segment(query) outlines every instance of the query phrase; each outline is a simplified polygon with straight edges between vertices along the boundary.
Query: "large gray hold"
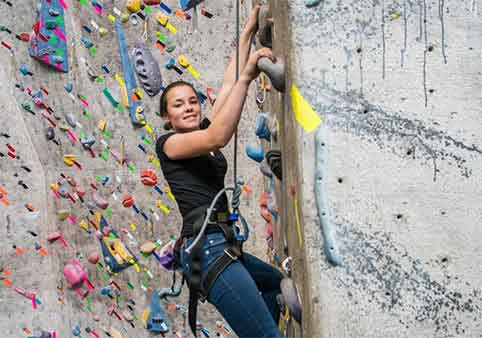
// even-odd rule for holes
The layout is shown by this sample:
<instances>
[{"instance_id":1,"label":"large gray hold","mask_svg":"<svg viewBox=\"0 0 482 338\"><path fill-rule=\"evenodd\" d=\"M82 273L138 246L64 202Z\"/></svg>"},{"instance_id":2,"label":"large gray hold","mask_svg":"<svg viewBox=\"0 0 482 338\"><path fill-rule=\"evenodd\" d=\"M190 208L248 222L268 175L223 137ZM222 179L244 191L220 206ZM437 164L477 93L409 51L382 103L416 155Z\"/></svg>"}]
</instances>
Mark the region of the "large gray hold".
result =
<instances>
[{"instance_id":1,"label":"large gray hold","mask_svg":"<svg viewBox=\"0 0 482 338\"><path fill-rule=\"evenodd\" d=\"M257 65L260 71L264 72L270 80L274 88L281 92L285 92L285 67L283 62L279 61L275 63L270 59L266 57L261 57L258 61Z\"/></svg>"},{"instance_id":2,"label":"large gray hold","mask_svg":"<svg viewBox=\"0 0 482 338\"><path fill-rule=\"evenodd\" d=\"M158 94L161 90L162 84L162 78L158 62L154 58L149 48L146 47L144 43L138 42L133 49L133 64L137 74L138 78L144 89L146 93L150 96L154 96Z\"/></svg>"}]
</instances>

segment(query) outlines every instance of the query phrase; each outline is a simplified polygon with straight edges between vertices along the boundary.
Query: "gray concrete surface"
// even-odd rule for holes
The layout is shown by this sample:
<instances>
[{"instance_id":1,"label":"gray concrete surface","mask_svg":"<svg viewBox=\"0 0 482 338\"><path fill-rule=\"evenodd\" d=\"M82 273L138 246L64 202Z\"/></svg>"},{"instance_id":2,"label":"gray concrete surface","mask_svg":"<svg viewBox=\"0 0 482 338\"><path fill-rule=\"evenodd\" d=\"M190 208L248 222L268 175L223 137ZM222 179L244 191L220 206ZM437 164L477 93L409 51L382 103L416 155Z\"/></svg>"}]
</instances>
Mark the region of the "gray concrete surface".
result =
<instances>
[{"instance_id":1,"label":"gray concrete surface","mask_svg":"<svg viewBox=\"0 0 482 338\"><path fill-rule=\"evenodd\" d=\"M0 1L1 23L14 33L0 32L0 39L12 45L15 51L13 57L6 48L1 48L0 87L1 131L9 134L10 138L0 137L0 151L6 155L0 159L0 185L6 188L11 205L0 207L1 226L0 265L3 269L0 291L0 328L4 337L28 336L26 328L37 334L42 330L55 330L58 337L69 337L74 326L80 323L83 337L88 336L85 327L94 328L105 338L102 328L114 327L126 337L150 336L137 320L134 329L126 322L107 315L107 308L112 302L98 293L102 285L101 274L85 259L89 251L100 249L95 237L67 221L61 222L56 219L57 210L66 208L79 220L93 218L78 201L74 206L67 199L57 200L50 190L50 185L60 179L60 173L73 176L87 191L86 201L91 200L93 189L89 187L97 174L111 177L109 183L98 191L109 200L112 216L107 217L108 222L118 229L129 229L129 223L137 223L137 231L131 231L138 241L161 239L165 243L180 231L180 216L176 206L168 216L154 207L158 194L140 184L139 173L141 169L152 168L157 171L162 187L166 184L159 169L147 161L147 155L138 149L143 131L132 128L127 112L117 113L102 94L102 88L107 87L116 99L120 99L120 90L112 75L121 70L113 24L107 20L106 14L113 12L113 5L124 11L125 1L103 1L105 16L96 15L89 1L86 7L81 8L78 1L66 1L70 5L65 17L69 46L69 59L71 68L68 74L59 74L43 66L28 56L26 43L15 39L14 34L31 31L37 0L18 0L11 7ZM215 16L211 19L199 15L197 30L190 21L173 18L172 22L179 32L171 37L176 46L173 57L184 53L202 75L194 84L204 91L207 85L219 89L235 35L235 17L234 4L210 1L205 4ZM17 83L37 91L42 85L49 93L46 101L60 118L63 112L73 113L82 125L82 130L93 133L98 143L93 147L97 156L103 149L99 142L103 137L96 127L99 119L105 119L112 139L106 139L116 152L120 152L122 136L125 141L125 153L137 169L133 175L126 167L120 167L111 156L106 162L98 157L94 159L78 145L71 144L66 134L56 129L59 145L46 141L44 131L47 125L38 108L34 108L36 115L32 115L21 108L21 103L29 100L28 95L14 87ZM254 228L247 250L265 258L264 229L258 213L257 203L263 189L262 178L253 162L245 157L244 147L248 141L254 141L254 119L257 109L251 96L239 131L238 166L239 174L253 191L250 195L243 194L241 207ZM91 312L87 308L87 304L68 289L62 274L64 265L77 256L88 268L90 278L97 288L91 294ZM134 313L139 319L149 300L149 293L142 291L140 281L146 279L146 274L130 268L114 278L122 285L124 297L135 299ZM165 84L178 78L175 72L164 69L168 56L155 48L155 31L168 32L154 21L158 7L151 16L148 43L161 66ZM138 256L143 266L153 273L154 279L146 281L149 288L170 287L171 275L152 259L145 259ZM82 29L82 24L92 27L91 20L108 29L110 34L103 38L94 32L89 36L97 48L97 54L93 57L80 41L81 35L87 35ZM153 139L160 135L162 120L154 113L158 110L159 96L152 99L146 96L144 100L148 122L155 130ZM191 334L181 311L167 311L171 324L171 331L167 336L174 337L174 330L183 338ZM201 305L198 319L214 336L217 332L215 322L221 319L211 305ZM134 195L138 206L148 213L151 221L147 222L132 211L122 207L120 200L126 191ZM87 74L87 67L84 60L102 75L101 65L106 64L110 70L104 85L91 81ZM42 302L37 310L33 310L30 301L12 291L16 286L35 292ZM47 244L46 236L56 230L61 230L71 248L63 249L59 243ZM142 27L126 24L124 27L130 47L142 36ZM73 95L85 95L90 107L84 108L77 99L73 101L63 87L69 82L73 83ZM65 153L76 154L83 167L82 171L64 164L62 158ZM233 165L233 147L232 143L223 150L230 163L226 184L231 185ZM42 257L33 249L36 241L49 251L49 257ZM7 142L16 148L19 159L10 159L7 155ZM117 186L116 175L122 180L121 192L117 191L115 200L108 190ZM23 64L28 66L34 76L22 76L18 69ZM187 305L187 288L180 299L174 299L172 303ZM26 251L23 256L16 255L12 245L20 246ZM241 9L243 18L249 13L249 4L244 4ZM154 146L144 144L149 154L154 154ZM30 212L23 206L30 202L36 211ZM185 72L182 78L193 82L192 76ZM148 211L152 208L159 215L159 221ZM83 114L84 110L91 114L92 120L86 119ZM134 290L126 290L127 282L133 283ZM8 287L3 284L5 278L14 284ZM163 1L174 8L177 1ZM21 179L28 188L22 188L18 183ZM126 309L125 301L120 303L121 311ZM169 198L162 197L163 202L169 205ZM94 322L94 315L101 317L99 322ZM73 130L79 137L81 128ZM207 113L210 107L206 104L203 110ZM31 172L22 169L21 165L27 166ZM37 238L27 232L36 232Z\"/></svg>"},{"instance_id":2,"label":"gray concrete surface","mask_svg":"<svg viewBox=\"0 0 482 338\"><path fill-rule=\"evenodd\" d=\"M283 150L283 180L277 187L282 209L282 220L278 225L278 250L283 250L283 240L288 243L287 254L293 257L293 277L301 290L304 320L302 328L304 337L481 337L481 236L480 175L482 163L481 104L482 59L481 54L481 1L323 1L317 7L306 8L303 1L270 1L274 17L274 51L288 63L287 87L296 84L303 95L324 120L321 126L327 148L325 190L343 262L341 267L330 267L323 254L323 243L314 195L315 132L307 133L295 122L289 96L272 93L266 109L274 112L280 124L281 142L273 145ZM295 202L287 193L292 186L297 191L298 205L302 206L300 219L304 230L304 244L300 246L296 233Z\"/></svg>"}]
</instances>

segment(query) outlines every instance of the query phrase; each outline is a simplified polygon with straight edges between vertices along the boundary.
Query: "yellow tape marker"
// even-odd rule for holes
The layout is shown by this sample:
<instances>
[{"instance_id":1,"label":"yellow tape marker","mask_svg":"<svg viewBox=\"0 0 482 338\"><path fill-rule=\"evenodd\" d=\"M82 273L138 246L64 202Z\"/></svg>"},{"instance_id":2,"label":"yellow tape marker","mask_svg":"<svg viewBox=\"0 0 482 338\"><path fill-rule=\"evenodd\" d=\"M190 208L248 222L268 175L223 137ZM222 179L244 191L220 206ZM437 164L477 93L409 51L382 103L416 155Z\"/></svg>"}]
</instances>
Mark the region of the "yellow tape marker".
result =
<instances>
[{"instance_id":1,"label":"yellow tape marker","mask_svg":"<svg viewBox=\"0 0 482 338\"><path fill-rule=\"evenodd\" d=\"M295 118L300 125L304 128L306 132L310 132L316 129L322 121L321 119L311 106L304 98L301 94L296 86L292 85L290 92L292 107L294 112Z\"/></svg>"},{"instance_id":2,"label":"yellow tape marker","mask_svg":"<svg viewBox=\"0 0 482 338\"><path fill-rule=\"evenodd\" d=\"M303 239L301 229L300 218L299 220L298 202L296 195L294 198L294 202L295 214L297 231L299 242L300 248L302 248L303 244Z\"/></svg>"}]
</instances>

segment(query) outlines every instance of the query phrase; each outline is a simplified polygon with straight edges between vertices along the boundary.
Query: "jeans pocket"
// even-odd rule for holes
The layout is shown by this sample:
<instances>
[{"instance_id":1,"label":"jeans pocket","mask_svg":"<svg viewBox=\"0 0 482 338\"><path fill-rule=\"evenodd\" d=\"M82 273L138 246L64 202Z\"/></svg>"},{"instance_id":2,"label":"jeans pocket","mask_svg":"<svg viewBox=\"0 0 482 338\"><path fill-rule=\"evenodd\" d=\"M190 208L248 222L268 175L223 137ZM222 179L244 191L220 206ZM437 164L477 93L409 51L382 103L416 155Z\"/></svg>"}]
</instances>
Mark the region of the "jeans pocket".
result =
<instances>
[{"instance_id":1,"label":"jeans pocket","mask_svg":"<svg viewBox=\"0 0 482 338\"><path fill-rule=\"evenodd\" d=\"M219 257L224 254L224 250L229 246L225 238L223 233L214 233L208 235L203 249L204 250L203 267L204 271L208 269L215 260Z\"/></svg>"}]
</instances>

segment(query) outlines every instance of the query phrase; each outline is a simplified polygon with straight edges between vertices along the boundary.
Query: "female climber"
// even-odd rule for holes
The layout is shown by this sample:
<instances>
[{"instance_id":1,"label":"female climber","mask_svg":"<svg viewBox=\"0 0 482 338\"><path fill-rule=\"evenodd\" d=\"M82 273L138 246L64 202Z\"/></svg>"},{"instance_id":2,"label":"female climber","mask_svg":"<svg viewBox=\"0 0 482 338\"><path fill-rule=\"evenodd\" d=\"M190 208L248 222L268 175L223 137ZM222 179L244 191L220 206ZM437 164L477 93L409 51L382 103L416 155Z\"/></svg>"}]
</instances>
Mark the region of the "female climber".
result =
<instances>
[{"instance_id":1,"label":"female climber","mask_svg":"<svg viewBox=\"0 0 482 338\"><path fill-rule=\"evenodd\" d=\"M227 162L220 149L227 145L237 128L250 83L259 75L258 60L263 57L272 58L270 49L262 49L250 55L251 41L257 30L258 5L249 16L240 36L239 49L239 64L240 78L236 81L236 56L232 57L224 75L223 83L212 109L210 117L202 119L200 102L193 86L183 81L174 82L165 88L160 101L161 115L173 130L157 139L156 150L164 175L175 197L183 218L183 225L180 238L180 266L190 289L189 322L194 334L196 329L196 308L198 297L213 304L239 337L283 337L277 328L280 312L276 299L280 292L281 272L252 255L244 253L235 239L235 234L229 216L227 197L225 193L218 199L206 230L204 240L188 255L185 250L193 241L206 214L206 210L218 192L224 188L224 180L227 169Z\"/></svg>"}]
</instances>

